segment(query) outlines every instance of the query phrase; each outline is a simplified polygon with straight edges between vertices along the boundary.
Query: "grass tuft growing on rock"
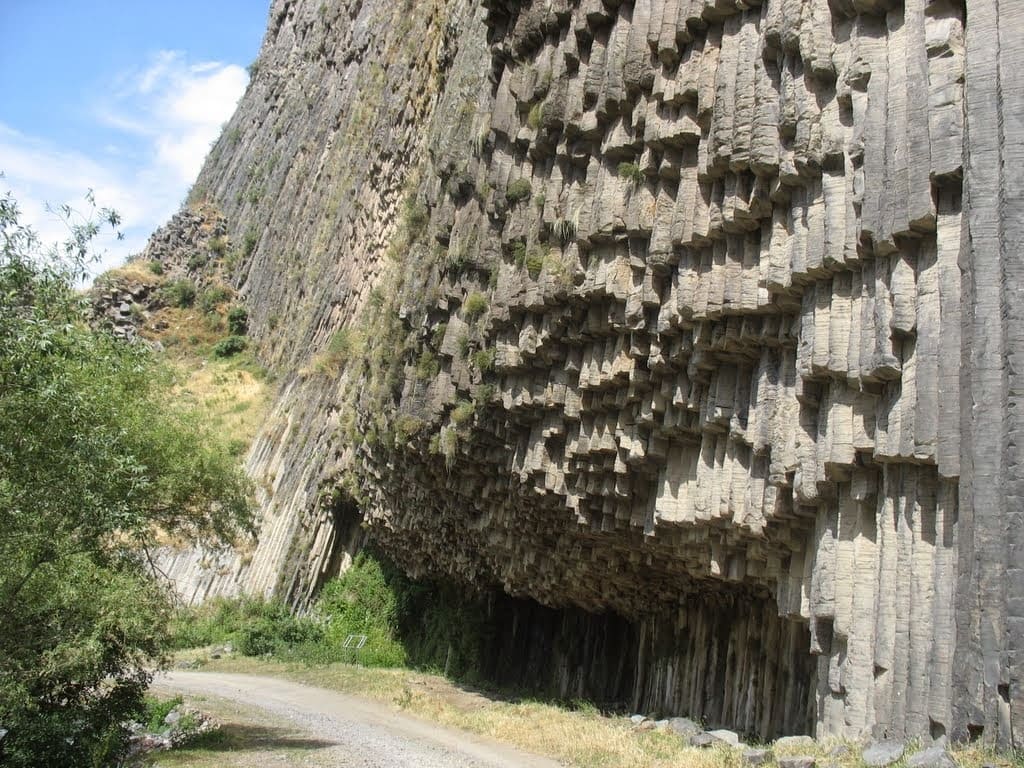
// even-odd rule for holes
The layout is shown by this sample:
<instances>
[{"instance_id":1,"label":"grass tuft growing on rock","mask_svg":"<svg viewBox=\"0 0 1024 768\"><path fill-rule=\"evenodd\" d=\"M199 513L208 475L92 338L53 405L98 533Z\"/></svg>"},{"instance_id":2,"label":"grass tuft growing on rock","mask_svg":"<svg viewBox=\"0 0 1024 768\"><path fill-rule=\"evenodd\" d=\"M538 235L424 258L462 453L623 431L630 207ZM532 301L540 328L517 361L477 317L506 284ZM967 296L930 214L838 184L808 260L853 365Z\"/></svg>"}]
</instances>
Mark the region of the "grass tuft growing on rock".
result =
<instances>
[{"instance_id":1,"label":"grass tuft growing on rock","mask_svg":"<svg viewBox=\"0 0 1024 768\"><path fill-rule=\"evenodd\" d=\"M506 198L510 204L514 205L525 200L529 199L532 193L532 186L529 180L521 178L512 182L508 187L506 191Z\"/></svg>"}]
</instances>

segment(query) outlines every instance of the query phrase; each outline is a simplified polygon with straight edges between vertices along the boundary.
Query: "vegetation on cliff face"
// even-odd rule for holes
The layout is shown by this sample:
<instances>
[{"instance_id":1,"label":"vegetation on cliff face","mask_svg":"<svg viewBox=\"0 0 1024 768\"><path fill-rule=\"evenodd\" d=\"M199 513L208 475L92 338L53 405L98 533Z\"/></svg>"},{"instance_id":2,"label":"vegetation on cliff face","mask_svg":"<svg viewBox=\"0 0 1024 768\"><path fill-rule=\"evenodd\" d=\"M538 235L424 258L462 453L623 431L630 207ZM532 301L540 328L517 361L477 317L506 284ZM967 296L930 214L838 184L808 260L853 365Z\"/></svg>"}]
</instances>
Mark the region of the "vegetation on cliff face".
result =
<instances>
[{"instance_id":1,"label":"vegetation on cliff face","mask_svg":"<svg viewBox=\"0 0 1024 768\"><path fill-rule=\"evenodd\" d=\"M66 208L72 236L61 252L44 253L32 232L19 223L17 206L9 194L0 200L0 611L0 727L7 731L2 753L5 765L99 766L114 760L125 746L125 721L138 710L153 667L164 656L170 607L168 592L152 578L147 559L152 546L169 536L226 544L250 524L249 486L235 460L192 410L171 396L173 378L144 345L132 345L87 325L87 304L74 288L89 258L90 242L102 223L117 224L116 214L102 210L80 219Z\"/></svg>"}]
</instances>

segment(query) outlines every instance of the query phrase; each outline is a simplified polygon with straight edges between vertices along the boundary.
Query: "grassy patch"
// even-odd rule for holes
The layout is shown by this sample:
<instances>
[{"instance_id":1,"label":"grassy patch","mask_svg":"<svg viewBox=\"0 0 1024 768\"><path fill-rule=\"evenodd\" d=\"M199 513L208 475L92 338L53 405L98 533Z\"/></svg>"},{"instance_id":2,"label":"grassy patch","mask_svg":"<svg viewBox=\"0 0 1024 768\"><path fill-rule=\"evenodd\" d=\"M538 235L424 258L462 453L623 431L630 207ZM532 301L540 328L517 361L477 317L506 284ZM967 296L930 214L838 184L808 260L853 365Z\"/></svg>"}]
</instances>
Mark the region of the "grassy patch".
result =
<instances>
[{"instance_id":1,"label":"grassy patch","mask_svg":"<svg viewBox=\"0 0 1024 768\"><path fill-rule=\"evenodd\" d=\"M467 296L463 305L463 315L464 319L470 322L478 318L488 310L489 303L485 295L479 292L474 292Z\"/></svg>"},{"instance_id":2,"label":"grassy patch","mask_svg":"<svg viewBox=\"0 0 1024 768\"><path fill-rule=\"evenodd\" d=\"M641 168L635 163L623 162L618 164L618 175L630 181L634 185L638 185L644 182L645 176Z\"/></svg>"},{"instance_id":3,"label":"grassy patch","mask_svg":"<svg viewBox=\"0 0 1024 768\"><path fill-rule=\"evenodd\" d=\"M510 204L514 205L529 198L532 193L532 186L529 180L523 178L513 181L508 187L506 193L506 198Z\"/></svg>"},{"instance_id":4,"label":"grassy patch","mask_svg":"<svg viewBox=\"0 0 1024 768\"><path fill-rule=\"evenodd\" d=\"M185 696L188 705L212 716L220 725L219 729L195 736L183 747L152 753L149 758L155 768L245 768L254 765L272 765L281 768L295 768L322 765L317 760L317 753L332 746L330 742L314 739L277 718L259 709L213 697L201 696Z\"/></svg>"}]
</instances>

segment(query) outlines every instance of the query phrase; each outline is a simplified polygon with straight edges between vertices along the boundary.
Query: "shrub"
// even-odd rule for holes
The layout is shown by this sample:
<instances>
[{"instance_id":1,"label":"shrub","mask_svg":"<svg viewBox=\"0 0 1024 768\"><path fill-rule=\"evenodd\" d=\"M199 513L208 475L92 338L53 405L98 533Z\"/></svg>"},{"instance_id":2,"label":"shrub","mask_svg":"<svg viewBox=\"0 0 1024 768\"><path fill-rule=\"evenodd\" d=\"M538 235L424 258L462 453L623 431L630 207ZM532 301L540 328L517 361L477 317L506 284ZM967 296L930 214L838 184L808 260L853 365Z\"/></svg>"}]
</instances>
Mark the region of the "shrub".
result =
<instances>
[{"instance_id":1,"label":"shrub","mask_svg":"<svg viewBox=\"0 0 1024 768\"><path fill-rule=\"evenodd\" d=\"M242 336L246 334L248 329L248 316L246 308L242 306L236 305L228 309L227 317L228 331L233 335Z\"/></svg>"},{"instance_id":2,"label":"shrub","mask_svg":"<svg viewBox=\"0 0 1024 768\"><path fill-rule=\"evenodd\" d=\"M463 316L467 321L471 321L482 315L488 308L489 304L486 296L479 292L473 292L465 300L463 307Z\"/></svg>"},{"instance_id":3,"label":"shrub","mask_svg":"<svg viewBox=\"0 0 1024 768\"><path fill-rule=\"evenodd\" d=\"M9 195L0 199L0 370L0 489L4 543L0 567L3 618L0 622L0 722L5 733L1 763L10 768L118 765L127 748L127 723L143 711L143 694L164 651L170 607L166 591L138 555L155 530L225 545L249 518L248 487L234 460L220 449L217 437L173 398L170 372L142 345L128 345L91 329L76 285L89 261L90 241L103 221L116 228L116 213L76 215L65 207L60 215L73 234L55 258L45 258L31 232L19 224L16 204Z\"/></svg>"},{"instance_id":4,"label":"shrub","mask_svg":"<svg viewBox=\"0 0 1024 768\"><path fill-rule=\"evenodd\" d=\"M406 203L404 213L404 224L410 241L415 241L424 231L429 221L429 216L425 207L410 196Z\"/></svg>"},{"instance_id":5,"label":"shrub","mask_svg":"<svg viewBox=\"0 0 1024 768\"><path fill-rule=\"evenodd\" d=\"M510 184L507 189L506 194L506 198L510 204L516 204L529 198L532 193L532 186L529 180L524 178L520 178Z\"/></svg>"},{"instance_id":6,"label":"shrub","mask_svg":"<svg viewBox=\"0 0 1024 768\"><path fill-rule=\"evenodd\" d=\"M563 247L567 245L576 237L577 227L575 222L566 218L559 218L554 223L549 226L549 234L555 238Z\"/></svg>"},{"instance_id":7,"label":"shrub","mask_svg":"<svg viewBox=\"0 0 1024 768\"><path fill-rule=\"evenodd\" d=\"M424 350L417 360L416 367L416 374L417 378L423 381L428 381L436 378L440 371L440 363L432 352L428 350Z\"/></svg>"},{"instance_id":8,"label":"shrub","mask_svg":"<svg viewBox=\"0 0 1024 768\"><path fill-rule=\"evenodd\" d=\"M212 351L215 357L222 358L226 358L231 357L245 350L247 346L247 341L244 336L236 335L231 335L215 344Z\"/></svg>"},{"instance_id":9,"label":"shrub","mask_svg":"<svg viewBox=\"0 0 1024 768\"><path fill-rule=\"evenodd\" d=\"M312 621L293 617L283 602L244 597L235 599L217 598L197 607L178 610L171 625L171 629L174 647L181 648L201 647L218 643L233 642L243 655L261 655L279 650L283 647L318 640L322 634L318 626Z\"/></svg>"},{"instance_id":10,"label":"shrub","mask_svg":"<svg viewBox=\"0 0 1024 768\"><path fill-rule=\"evenodd\" d=\"M517 266L525 268L527 252L527 247L525 243L521 241L516 241L512 246L511 252L513 259Z\"/></svg>"},{"instance_id":11,"label":"shrub","mask_svg":"<svg viewBox=\"0 0 1024 768\"><path fill-rule=\"evenodd\" d=\"M158 260L153 260L148 263L148 268L151 273L155 275L160 276L164 274L164 270L163 263Z\"/></svg>"},{"instance_id":12,"label":"shrub","mask_svg":"<svg viewBox=\"0 0 1024 768\"><path fill-rule=\"evenodd\" d=\"M232 291L224 285L214 285L204 290L199 298L200 308L207 313L212 313L222 304L228 301L231 297Z\"/></svg>"},{"instance_id":13,"label":"shrub","mask_svg":"<svg viewBox=\"0 0 1024 768\"><path fill-rule=\"evenodd\" d=\"M176 696L163 701L147 695L144 700L145 708L142 721L150 733L160 733L166 728L165 719L170 712L183 703L182 696Z\"/></svg>"},{"instance_id":14,"label":"shrub","mask_svg":"<svg viewBox=\"0 0 1024 768\"><path fill-rule=\"evenodd\" d=\"M527 126L533 130L538 130L541 125L543 114L543 102L538 102L531 107L527 117Z\"/></svg>"},{"instance_id":15,"label":"shrub","mask_svg":"<svg viewBox=\"0 0 1024 768\"><path fill-rule=\"evenodd\" d=\"M424 421L414 416L407 414L401 414L395 421L395 439L399 444L403 443L420 432L426 425Z\"/></svg>"},{"instance_id":16,"label":"shrub","mask_svg":"<svg viewBox=\"0 0 1024 768\"><path fill-rule=\"evenodd\" d=\"M218 236L211 239L208 244L210 252L217 258L223 257L227 250L228 246L228 241L226 237L222 236Z\"/></svg>"},{"instance_id":17,"label":"shrub","mask_svg":"<svg viewBox=\"0 0 1024 768\"><path fill-rule=\"evenodd\" d=\"M441 322L436 325L432 331L431 334L432 343L435 348L439 348L442 344L447 331L447 322Z\"/></svg>"},{"instance_id":18,"label":"shrub","mask_svg":"<svg viewBox=\"0 0 1024 768\"><path fill-rule=\"evenodd\" d=\"M475 412L475 406L473 402L469 401L462 401L452 410L451 415L452 422L458 427L462 426L468 422L473 416Z\"/></svg>"},{"instance_id":19,"label":"shrub","mask_svg":"<svg viewBox=\"0 0 1024 768\"><path fill-rule=\"evenodd\" d=\"M531 278L536 279L538 278L544 266L545 260L542 251L538 248L530 248L526 255L525 262L525 266Z\"/></svg>"},{"instance_id":20,"label":"shrub","mask_svg":"<svg viewBox=\"0 0 1024 768\"><path fill-rule=\"evenodd\" d=\"M173 306L181 308L186 308L192 306L196 297L196 288L192 281L185 279L181 279L172 282L164 286L161 292L164 301Z\"/></svg>"},{"instance_id":21,"label":"shrub","mask_svg":"<svg viewBox=\"0 0 1024 768\"><path fill-rule=\"evenodd\" d=\"M639 185L645 181L645 175L637 163L623 162L618 165L618 175L630 181L635 185Z\"/></svg>"},{"instance_id":22,"label":"shrub","mask_svg":"<svg viewBox=\"0 0 1024 768\"><path fill-rule=\"evenodd\" d=\"M244 258L248 258L254 251L259 239L259 234L253 229L249 229L244 236L242 250L242 254Z\"/></svg>"},{"instance_id":23,"label":"shrub","mask_svg":"<svg viewBox=\"0 0 1024 768\"><path fill-rule=\"evenodd\" d=\"M396 637L399 599L389 580L401 578L370 553L365 551L358 554L349 570L324 586L314 612L324 627L324 640L329 656L339 659L358 661L368 666L394 667L406 662L406 652ZM343 648L348 635L366 635L366 642L361 649Z\"/></svg>"},{"instance_id":24,"label":"shrub","mask_svg":"<svg viewBox=\"0 0 1024 768\"><path fill-rule=\"evenodd\" d=\"M482 349L474 353L472 357L472 363L480 372L486 372L493 369L495 361L495 351L492 347L486 349Z\"/></svg>"},{"instance_id":25,"label":"shrub","mask_svg":"<svg viewBox=\"0 0 1024 768\"><path fill-rule=\"evenodd\" d=\"M197 253L190 257L187 262L187 269L190 271L198 271L205 267L209 259L206 254Z\"/></svg>"}]
</instances>

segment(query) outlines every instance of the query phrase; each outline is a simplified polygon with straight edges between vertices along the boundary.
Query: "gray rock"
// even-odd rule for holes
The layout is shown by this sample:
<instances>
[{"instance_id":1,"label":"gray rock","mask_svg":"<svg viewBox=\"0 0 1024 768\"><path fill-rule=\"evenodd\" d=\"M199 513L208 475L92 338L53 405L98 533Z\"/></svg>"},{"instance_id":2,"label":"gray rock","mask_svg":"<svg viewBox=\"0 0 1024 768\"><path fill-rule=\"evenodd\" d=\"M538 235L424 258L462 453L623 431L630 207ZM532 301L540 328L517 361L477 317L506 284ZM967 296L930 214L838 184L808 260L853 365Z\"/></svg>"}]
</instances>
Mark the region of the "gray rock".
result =
<instances>
[{"instance_id":1,"label":"gray rock","mask_svg":"<svg viewBox=\"0 0 1024 768\"><path fill-rule=\"evenodd\" d=\"M667 725L669 730L684 738L687 738L696 734L701 733L703 729L696 723L688 718L682 717L673 717L668 720Z\"/></svg>"},{"instance_id":2,"label":"gray rock","mask_svg":"<svg viewBox=\"0 0 1024 768\"><path fill-rule=\"evenodd\" d=\"M722 740L714 736L707 732L700 732L689 737L689 742L690 746L701 748L709 748L720 745L725 744Z\"/></svg>"},{"instance_id":3,"label":"gray rock","mask_svg":"<svg viewBox=\"0 0 1024 768\"><path fill-rule=\"evenodd\" d=\"M957 768L957 763L943 746L933 746L911 756L906 763L907 768Z\"/></svg>"},{"instance_id":4,"label":"gray rock","mask_svg":"<svg viewBox=\"0 0 1024 768\"><path fill-rule=\"evenodd\" d=\"M639 714L635 714L629 717L630 721L635 725L639 725L648 719L644 716Z\"/></svg>"},{"instance_id":5,"label":"gray rock","mask_svg":"<svg viewBox=\"0 0 1024 768\"><path fill-rule=\"evenodd\" d=\"M746 748L742 754L743 765L753 767L765 765L771 761L772 755L771 750L763 748Z\"/></svg>"},{"instance_id":6,"label":"gray rock","mask_svg":"<svg viewBox=\"0 0 1024 768\"><path fill-rule=\"evenodd\" d=\"M813 756L790 756L777 758L777 765L781 768L815 768L816 760Z\"/></svg>"},{"instance_id":7,"label":"gray rock","mask_svg":"<svg viewBox=\"0 0 1024 768\"><path fill-rule=\"evenodd\" d=\"M905 745L902 741L890 740L876 742L867 747L862 753L862 760L870 768L883 768L896 762L901 758L905 750Z\"/></svg>"},{"instance_id":8,"label":"gray rock","mask_svg":"<svg viewBox=\"0 0 1024 768\"><path fill-rule=\"evenodd\" d=\"M805 750L814 747L816 743L812 737L805 735L796 735L792 736L784 736L774 741L774 748L785 750L801 749Z\"/></svg>"},{"instance_id":9,"label":"gray rock","mask_svg":"<svg viewBox=\"0 0 1024 768\"><path fill-rule=\"evenodd\" d=\"M173 727L179 723L183 714L177 707L169 712L164 719L165 724Z\"/></svg>"},{"instance_id":10,"label":"gray rock","mask_svg":"<svg viewBox=\"0 0 1024 768\"><path fill-rule=\"evenodd\" d=\"M708 731L708 734L732 746L738 746L740 742L738 734L733 731L725 729L717 729L715 730Z\"/></svg>"}]
</instances>

